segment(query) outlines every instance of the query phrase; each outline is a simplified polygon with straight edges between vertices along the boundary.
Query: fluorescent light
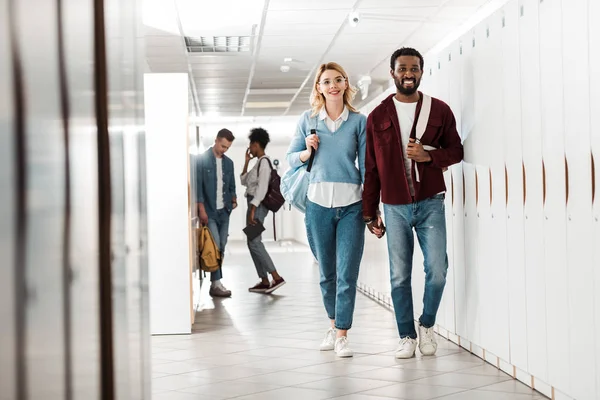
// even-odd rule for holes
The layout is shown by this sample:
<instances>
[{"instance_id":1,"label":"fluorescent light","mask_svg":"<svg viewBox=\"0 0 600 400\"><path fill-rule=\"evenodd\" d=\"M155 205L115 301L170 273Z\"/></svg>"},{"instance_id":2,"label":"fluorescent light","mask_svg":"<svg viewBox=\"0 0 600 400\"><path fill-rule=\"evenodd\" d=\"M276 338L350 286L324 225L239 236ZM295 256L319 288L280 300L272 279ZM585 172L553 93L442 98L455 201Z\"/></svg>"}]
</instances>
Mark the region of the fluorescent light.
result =
<instances>
[{"instance_id":1,"label":"fluorescent light","mask_svg":"<svg viewBox=\"0 0 600 400\"><path fill-rule=\"evenodd\" d=\"M266 89L253 89L251 88L249 92L250 95L283 95L288 94L293 95L297 92L298 88L288 88Z\"/></svg>"},{"instance_id":2,"label":"fluorescent light","mask_svg":"<svg viewBox=\"0 0 600 400\"><path fill-rule=\"evenodd\" d=\"M290 104L289 100L288 102L247 102L246 104L246 108L287 108Z\"/></svg>"}]
</instances>

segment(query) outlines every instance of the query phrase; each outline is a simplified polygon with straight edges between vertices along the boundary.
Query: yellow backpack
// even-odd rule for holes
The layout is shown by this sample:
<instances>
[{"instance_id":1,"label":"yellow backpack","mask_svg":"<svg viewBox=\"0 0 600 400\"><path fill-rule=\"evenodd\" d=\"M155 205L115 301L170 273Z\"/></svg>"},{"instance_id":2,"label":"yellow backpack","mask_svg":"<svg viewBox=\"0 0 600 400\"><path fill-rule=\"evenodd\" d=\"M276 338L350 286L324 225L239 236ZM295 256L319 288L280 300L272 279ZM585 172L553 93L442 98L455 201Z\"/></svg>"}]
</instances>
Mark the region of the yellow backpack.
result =
<instances>
[{"instance_id":1,"label":"yellow backpack","mask_svg":"<svg viewBox=\"0 0 600 400\"><path fill-rule=\"evenodd\" d=\"M207 226L203 226L196 230L197 236L197 252L199 259L201 269L206 272L215 272L220 268L222 260L220 252L208 227Z\"/></svg>"}]
</instances>

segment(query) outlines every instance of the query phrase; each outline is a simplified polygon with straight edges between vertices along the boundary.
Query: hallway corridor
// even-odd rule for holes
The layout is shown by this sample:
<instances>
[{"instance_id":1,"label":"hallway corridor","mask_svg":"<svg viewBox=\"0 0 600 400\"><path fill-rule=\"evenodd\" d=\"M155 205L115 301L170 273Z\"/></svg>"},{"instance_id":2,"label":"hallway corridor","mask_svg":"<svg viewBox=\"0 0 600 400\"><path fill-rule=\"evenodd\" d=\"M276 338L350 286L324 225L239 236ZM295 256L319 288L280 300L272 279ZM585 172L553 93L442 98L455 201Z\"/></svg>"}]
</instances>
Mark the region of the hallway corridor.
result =
<instances>
[{"instance_id":1,"label":"hallway corridor","mask_svg":"<svg viewBox=\"0 0 600 400\"><path fill-rule=\"evenodd\" d=\"M348 337L356 353L353 359L337 359L333 352L319 352L318 346L328 326L321 301L318 279L318 269L307 249L298 245L283 246L273 243L266 243L276 265L288 283L271 295L249 293L246 289L258 281L244 242L233 242L229 247L224 270L224 284L233 291L233 298L211 300L206 286L202 288L202 310L197 311L193 334L188 336L152 336L153 365L152 370L153 400L218 400L235 398L242 400L307 400L316 399L375 400L397 399L416 400L438 399L453 400L532 400L546 398L445 339L440 337L437 357L396 360L393 356L398 341L393 314L358 292L353 329Z\"/></svg>"}]
</instances>

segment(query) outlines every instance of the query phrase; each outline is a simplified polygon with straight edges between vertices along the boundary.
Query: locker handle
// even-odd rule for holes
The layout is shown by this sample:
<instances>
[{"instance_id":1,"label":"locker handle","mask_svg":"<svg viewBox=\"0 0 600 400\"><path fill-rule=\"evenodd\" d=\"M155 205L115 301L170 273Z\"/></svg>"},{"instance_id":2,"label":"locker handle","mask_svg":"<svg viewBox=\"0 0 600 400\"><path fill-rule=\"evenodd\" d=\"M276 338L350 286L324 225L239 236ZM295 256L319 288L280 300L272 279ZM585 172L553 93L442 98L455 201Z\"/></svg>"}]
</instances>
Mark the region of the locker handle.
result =
<instances>
[{"instance_id":1,"label":"locker handle","mask_svg":"<svg viewBox=\"0 0 600 400\"><path fill-rule=\"evenodd\" d=\"M526 175L526 171L525 166L523 161L522 163L522 170L523 188L523 206L525 206L527 195Z\"/></svg>"},{"instance_id":2,"label":"locker handle","mask_svg":"<svg viewBox=\"0 0 600 400\"><path fill-rule=\"evenodd\" d=\"M493 181L491 167L489 170L489 180L490 184L489 191L489 202L490 206L492 206L493 192Z\"/></svg>"},{"instance_id":3,"label":"locker handle","mask_svg":"<svg viewBox=\"0 0 600 400\"><path fill-rule=\"evenodd\" d=\"M546 195L547 191L546 184L546 173L545 164L543 160L542 161L542 169L543 187L543 205L545 205L546 201Z\"/></svg>"},{"instance_id":4,"label":"locker handle","mask_svg":"<svg viewBox=\"0 0 600 400\"><path fill-rule=\"evenodd\" d=\"M463 199L462 197L463 204L463 208L465 207L466 203L466 194L465 181L465 177L464 170L463 168L462 175L462 179L463 183L462 187L462 191Z\"/></svg>"},{"instance_id":5,"label":"locker handle","mask_svg":"<svg viewBox=\"0 0 600 400\"><path fill-rule=\"evenodd\" d=\"M590 153L591 157L591 170L592 190L592 204L596 203L595 202L596 183L595 174L595 162L593 153Z\"/></svg>"},{"instance_id":6,"label":"locker handle","mask_svg":"<svg viewBox=\"0 0 600 400\"><path fill-rule=\"evenodd\" d=\"M476 198L476 207L478 206L479 196L479 183L477 170L475 170L475 180Z\"/></svg>"},{"instance_id":7,"label":"locker handle","mask_svg":"<svg viewBox=\"0 0 600 400\"><path fill-rule=\"evenodd\" d=\"M564 157L565 165L565 190L566 188L565 197L565 204L568 205L569 197L569 171L568 162L566 156Z\"/></svg>"},{"instance_id":8,"label":"locker handle","mask_svg":"<svg viewBox=\"0 0 600 400\"><path fill-rule=\"evenodd\" d=\"M507 207L508 205L509 193L508 172L506 164L505 165L505 203Z\"/></svg>"},{"instance_id":9,"label":"locker handle","mask_svg":"<svg viewBox=\"0 0 600 400\"><path fill-rule=\"evenodd\" d=\"M455 196L455 190L454 183L453 174L451 174L451 202L452 206L454 206Z\"/></svg>"}]
</instances>

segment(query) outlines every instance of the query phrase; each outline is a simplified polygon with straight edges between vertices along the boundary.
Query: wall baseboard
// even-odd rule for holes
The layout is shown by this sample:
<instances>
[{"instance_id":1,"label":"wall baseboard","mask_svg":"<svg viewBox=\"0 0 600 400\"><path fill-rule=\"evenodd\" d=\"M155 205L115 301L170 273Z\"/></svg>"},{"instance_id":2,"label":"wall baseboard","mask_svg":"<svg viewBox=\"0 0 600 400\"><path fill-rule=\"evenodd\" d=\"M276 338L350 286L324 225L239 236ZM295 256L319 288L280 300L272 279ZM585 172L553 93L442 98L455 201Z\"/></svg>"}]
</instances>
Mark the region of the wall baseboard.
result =
<instances>
[{"instance_id":1,"label":"wall baseboard","mask_svg":"<svg viewBox=\"0 0 600 400\"><path fill-rule=\"evenodd\" d=\"M467 351L507 374L511 376L515 379L553 400L574 400L573 398L561 392L549 384L538 378L533 376L527 372L520 369L513 365L508 361L502 359L494 354L479 346L439 325L436 325L433 330L440 336L456 344ZM359 291L393 313L393 303L390 295L384 294L361 282L358 282L357 287Z\"/></svg>"}]
</instances>

